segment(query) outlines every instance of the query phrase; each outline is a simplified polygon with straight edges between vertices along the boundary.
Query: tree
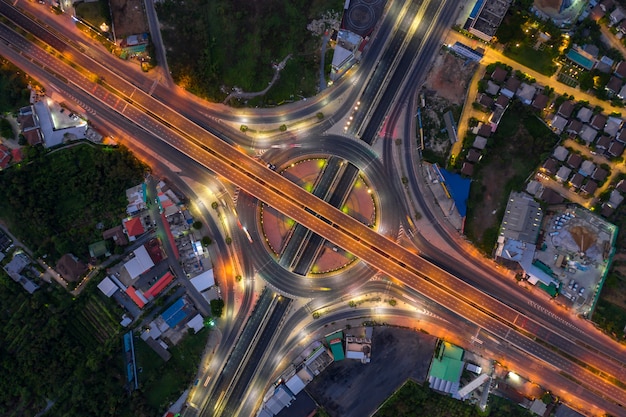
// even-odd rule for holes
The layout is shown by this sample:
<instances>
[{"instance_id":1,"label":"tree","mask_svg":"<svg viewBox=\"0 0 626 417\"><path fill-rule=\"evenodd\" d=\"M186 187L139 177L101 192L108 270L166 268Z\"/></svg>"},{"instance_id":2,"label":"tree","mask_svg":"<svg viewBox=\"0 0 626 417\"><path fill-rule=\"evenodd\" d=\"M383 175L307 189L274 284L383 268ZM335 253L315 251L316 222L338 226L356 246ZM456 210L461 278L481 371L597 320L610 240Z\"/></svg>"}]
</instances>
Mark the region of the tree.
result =
<instances>
[{"instance_id":1,"label":"tree","mask_svg":"<svg viewBox=\"0 0 626 417\"><path fill-rule=\"evenodd\" d=\"M280 125L279 129L281 132L285 132L287 129L287 125L285 124L281 124L283 125Z\"/></svg>"},{"instance_id":2,"label":"tree","mask_svg":"<svg viewBox=\"0 0 626 417\"><path fill-rule=\"evenodd\" d=\"M197 230L200 230L203 226L202 222L199 221L195 221L192 225L193 228Z\"/></svg>"},{"instance_id":3,"label":"tree","mask_svg":"<svg viewBox=\"0 0 626 417\"><path fill-rule=\"evenodd\" d=\"M229 245L232 244L232 238L229 236L228 235L225 239L225 243Z\"/></svg>"},{"instance_id":4,"label":"tree","mask_svg":"<svg viewBox=\"0 0 626 417\"><path fill-rule=\"evenodd\" d=\"M208 246L212 243L212 239L208 236L204 236L201 241L203 246Z\"/></svg>"},{"instance_id":5,"label":"tree","mask_svg":"<svg viewBox=\"0 0 626 417\"><path fill-rule=\"evenodd\" d=\"M216 201L214 201L211 203L211 207L215 210L217 210L219 205L218 204Z\"/></svg>"},{"instance_id":6,"label":"tree","mask_svg":"<svg viewBox=\"0 0 626 417\"><path fill-rule=\"evenodd\" d=\"M318 119L318 120L322 120L324 118L324 114L322 112L318 112L316 115Z\"/></svg>"},{"instance_id":7,"label":"tree","mask_svg":"<svg viewBox=\"0 0 626 417\"><path fill-rule=\"evenodd\" d=\"M222 315L223 310L224 306L224 301L221 299L215 299L210 301L211 311L212 315L215 317L221 317Z\"/></svg>"}]
</instances>

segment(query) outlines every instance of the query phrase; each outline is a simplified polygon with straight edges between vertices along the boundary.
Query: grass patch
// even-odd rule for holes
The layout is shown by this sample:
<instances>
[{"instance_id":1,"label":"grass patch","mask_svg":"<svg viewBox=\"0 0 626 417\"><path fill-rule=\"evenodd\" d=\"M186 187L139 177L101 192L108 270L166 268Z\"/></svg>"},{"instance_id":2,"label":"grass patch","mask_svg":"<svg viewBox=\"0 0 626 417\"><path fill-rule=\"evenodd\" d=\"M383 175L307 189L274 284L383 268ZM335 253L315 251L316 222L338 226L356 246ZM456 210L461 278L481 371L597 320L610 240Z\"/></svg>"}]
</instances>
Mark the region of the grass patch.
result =
<instances>
[{"instance_id":1,"label":"grass patch","mask_svg":"<svg viewBox=\"0 0 626 417\"><path fill-rule=\"evenodd\" d=\"M504 115L486 150L481 162L477 164L468 202L468 211L465 230L466 235L484 252L490 253L494 246L498 235L498 231L508 196L511 191L521 191L527 177L549 153L559 139L555 134L526 107L515 101Z\"/></svg>"},{"instance_id":2,"label":"grass patch","mask_svg":"<svg viewBox=\"0 0 626 417\"><path fill-rule=\"evenodd\" d=\"M427 387L418 384L409 379L400 389L390 396L374 416L379 417L410 417L419 415L433 417L477 417L490 415L494 416L529 417L534 414L506 399L494 396L490 396L490 405L487 412L483 413L476 407L465 402L459 401L445 395L438 394Z\"/></svg>"},{"instance_id":3,"label":"grass patch","mask_svg":"<svg viewBox=\"0 0 626 417\"><path fill-rule=\"evenodd\" d=\"M87 22L95 28L99 28L102 23L105 23L110 26L110 17L108 13L108 8L102 0L95 2L77 2L74 6L77 16L81 19Z\"/></svg>"},{"instance_id":4,"label":"grass patch","mask_svg":"<svg viewBox=\"0 0 626 417\"><path fill-rule=\"evenodd\" d=\"M145 394L147 403L154 409L160 410L172 401L176 399L191 382L195 375L199 361L206 345L210 330L205 328L195 335L189 333L178 345L169 349L173 357L166 363L142 341L136 341L138 366L143 368L139 378L142 385L142 390Z\"/></svg>"},{"instance_id":5,"label":"grass patch","mask_svg":"<svg viewBox=\"0 0 626 417\"><path fill-rule=\"evenodd\" d=\"M553 61L553 56L549 53L536 50L529 45L521 43L519 47L513 45L513 46L505 48L504 55L518 62L523 65L536 71L544 75L551 76L556 72L557 67Z\"/></svg>"}]
</instances>

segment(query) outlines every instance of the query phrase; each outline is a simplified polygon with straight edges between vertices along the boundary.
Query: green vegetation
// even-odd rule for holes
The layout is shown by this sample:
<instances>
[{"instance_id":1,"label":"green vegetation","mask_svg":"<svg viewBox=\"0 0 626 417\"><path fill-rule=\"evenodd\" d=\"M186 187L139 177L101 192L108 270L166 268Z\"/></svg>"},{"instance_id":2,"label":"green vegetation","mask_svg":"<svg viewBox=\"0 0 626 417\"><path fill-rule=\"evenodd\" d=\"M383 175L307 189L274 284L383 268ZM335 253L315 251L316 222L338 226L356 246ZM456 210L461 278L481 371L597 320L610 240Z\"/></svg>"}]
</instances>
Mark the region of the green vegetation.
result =
<instances>
[{"instance_id":1,"label":"green vegetation","mask_svg":"<svg viewBox=\"0 0 626 417\"><path fill-rule=\"evenodd\" d=\"M208 246L212 243L212 239L208 236L203 236L201 240L202 245L204 246Z\"/></svg>"},{"instance_id":2,"label":"green vegetation","mask_svg":"<svg viewBox=\"0 0 626 417\"><path fill-rule=\"evenodd\" d=\"M437 393L424 386L418 384L409 379L404 385L387 400L374 416L377 417L407 417L420 415L432 417L469 417L490 416L529 417L533 414L518 405L512 403L508 400L494 396L490 397L488 410L482 413L474 406Z\"/></svg>"},{"instance_id":3,"label":"green vegetation","mask_svg":"<svg viewBox=\"0 0 626 417\"><path fill-rule=\"evenodd\" d=\"M549 128L526 107L515 101L503 116L497 130L490 140L483 158L476 166L468 203L468 211L465 231L468 237L476 243L479 248L487 253L491 252L497 239L499 226L509 193L521 190L526 179L548 154L559 139Z\"/></svg>"},{"instance_id":4,"label":"green vegetation","mask_svg":"<svg viewBox=\"0 0 626 417\"><path fill-rule=\"evenodd\" d=\"M11 63L0 56L0 113L14 112L18 108L28 105L30 92L28 89L28 82L27 77L16 67Z\"/></svg>"},{"instance_id":5,"label":"green vegetation","mask_svg":"<svg viewBox=\"0 0 626 417\"><path fill-rule=\"evenodd\" d=\"M197 230L200 230L203 226L202 222L200 221L194 221L192 225L193 228Z\"/></svg>"},{"instance_id":6,"label":"green vegetation","mask_svg":"<svg viewBox=\"0 0 626 417\"><path fill-rule=\"evenodd\" d=\"M54 405L47 415L72 417L95 416L128 417L146 417L155 415L156 410L148 407L139 392L131 399L125 391L124 382L121 329L117 322L121 314L120 308L100 293L96 286L97 281L90 281L78 299L74 299L58 286L45 285L31 296L0 270L0 341L0 368L4 371L0 381L0 408L4 417L35 415L45 407L47 398L54 401Z\"/></svg>"},{"instance_id":7,"label":"green vegetation","mask_svg":"<svg viewBox=\"0 0 626 417\"><path fill-rule=\"evenodd\" d=\"M46 154L39 148L26 148L31 162L2 172L0 176L0 217L4 219L12 231L40 257L47 253L53 262L68 251L85 259L88 255L88 245L102 238L101 231L95 227L101 221L106 229L116 225L125 214L126 201L125 189L142 182L146 167L125 148L101 148L86 144Z\"/></svg>"},{"instance_id":8,"label":"green vegetation","mask_svg":"<svg viewBox=\"0 0 626 417\"><path fill-rule=\"evenodd\" d=\"M1 136L8 139L12 139L15 137L15 133L13 130L11 123L5 118L0 118L0 136Z\"/></svg>"},{"instance_id":9,"label":"green vegetation","mask_svg":"<svg viewBox=\"0 0 626 417\"><path fill-rule=\"evenodd\" d=\"M518 46L513 46L509 47L504 50L504 55L518 62L524 66L532 69L544 75L551 76L556 72L557 67L553 60L557 56L546 52L540 52L536 50L530 45L525 44L521 44Z\"/></svg>"},{"instance_id":10,"label":"green vegetation","mask_svg":"<svg viewBox=\"0 0 626 417\"><path fill-rule=\"evenodd\" d=\"M195 374L210 333L209 329L204 328L196 334L189 334L177 345L169 349L172 356L168 362L164 362L143 340L135 340L137 365L141 368L141 372L138 376L141 390L145 394L146 402L152 409L161 411L170 403L175 400L186 387L191 384Z\"/></svg>"},{"instance_id":11,"label":"green vegetation","mask_svg":"<svg viewBox=\"0 0 626 417\"><path fill-rule=\"evenodd\" d=\"M307 30L307 24L327 10L341 10L344 2L336 0L290 0L271 0L260 2L216 0L209 2L198 0L166 0L156 5L160 20L163 24L163 38L166 45L173 48L168 55L169 67L177 84L197 95L216 101L222 101L230 88L237 86L248 92L262 91L272 79L274 72L272 64L280 62L289 54L294 54L280 74L280 78L265 96L250 100L247 105L271 105L292 99L299 95L310 96L316 93L319 79L319 65L322 39Z\"/></svg>"},{"instance_id":12,"label":"green vegetation","mask_svg":"<svg viewBox=\"0 0 626 417\"><path fill-rule=\"evenodd\" d=\"M98 29L103 22L110 26L110 13L107 1L100 0L95 2L76 2L74 7L76 12L77 17Z\"/></svg>"},{"instance_id":13,"label":"green vegetation","mask_svg":"<svg viewBox=\"0 0 626 417\"><path fill-rule=\"evenodd\" d=\"M213 317L221 317L221 316L223 312L224 305L224 301L221 299L215 299L210 301L211 313Z\"/></svg>"}]
</instances>

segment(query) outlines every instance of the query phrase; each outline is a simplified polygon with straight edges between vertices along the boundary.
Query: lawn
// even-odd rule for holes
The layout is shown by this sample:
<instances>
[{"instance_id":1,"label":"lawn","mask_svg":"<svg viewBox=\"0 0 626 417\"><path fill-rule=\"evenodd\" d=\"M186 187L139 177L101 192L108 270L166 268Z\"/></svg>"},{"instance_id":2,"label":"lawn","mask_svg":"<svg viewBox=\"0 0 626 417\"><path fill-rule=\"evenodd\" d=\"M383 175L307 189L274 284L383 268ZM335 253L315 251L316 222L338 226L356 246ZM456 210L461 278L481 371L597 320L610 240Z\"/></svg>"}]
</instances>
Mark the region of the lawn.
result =
<instances>
[{"instance_id":1,"label":"lawn","mask_svg":"<svg viewBox=\"0 0 626 417\"><path fill-rule=\"evenodd\" d=\"M529 109L516 101L505 113L480 163L477 163L468 201L468 211L465 228L466 235L485 253L491 253L496 241L500 224L510 191L521 191L526 179L553 148L558 139Z\"/></svg>"},{"instance_id":2,"label":"lawn","mask_svg":"<svg viewBox=\"0 0 626 417\"><path fill-rule=\"evenodd\" d=\"M470 417L489 416L532 417L532 413L506 399L494 396L489 398L489 406L486 412L480 412L476 406L436 393L429 388L418 384L409 379L405 384L388 399L376 413L373 417L410 417L417 416L440 417Z\"/></svg>"},{"instance_id":3,"label":"lawn","mask_svg":"<svg viewBox=\"0 0 626 417\"><path fill-rule=\"evenodd\" d=\"M191 383L196 372L209 335L210 330L205 328L197 334L188 334L178 345L169 349L172 356L168 362L164 362L144 341L138 339L135 345L138 367L143 368L139 378L141 389L145 394L147 404L156 410L160 410L170 402L175 400Z\"/></svg>"},{"instance_id":4,"label":"lawn","mask_svg":"<svg viewBox=\"0 0 626 417\"><path fill-rule=\"evenodd\" d=\"M21 107L28 105L30 92L27 88L28 82L23 73L11 63L0 56L0 113L15 112Z\"/></svg>"},{"instance_id":5,"label":"lawn","mask_svg":"<svg viewBox=\"0 0 626 417\"><path fill-rule=\"evenodd\" d=\"M103 0L93 2L80 2L75 3L76 16L87 22L95 28L99 28L102 23L106 23L110 26L110 17L107 13L109 8L104 4Z\"/></svg>"},{"instance_id":6,"label":"lawn","mask_svg":"<svg viewBox=\"0 0 626 417\"><path fill-rule=\"evenodd\" d=\"M547 52L537 50L526 44L520 44L519 47L513 45L513 46L505 48L504 55L518 62L523 65L544 75L551 76L556 72L557 67L553 61L553 56Z\"/></svg>"}]
</instances>

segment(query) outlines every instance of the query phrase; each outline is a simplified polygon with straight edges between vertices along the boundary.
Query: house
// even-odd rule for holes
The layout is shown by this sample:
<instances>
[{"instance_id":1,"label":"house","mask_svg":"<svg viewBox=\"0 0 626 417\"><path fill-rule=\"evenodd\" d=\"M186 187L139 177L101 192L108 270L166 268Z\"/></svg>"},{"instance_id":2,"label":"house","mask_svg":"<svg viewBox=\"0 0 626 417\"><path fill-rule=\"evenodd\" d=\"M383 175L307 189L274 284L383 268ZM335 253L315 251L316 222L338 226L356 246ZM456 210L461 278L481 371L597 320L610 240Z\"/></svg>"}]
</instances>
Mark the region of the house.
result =
<instances>
[{"instance_id":1,"label":"house","mask_svg":"<svg viewBox=\"0 0 626 417\"><path fill-rule=\"evenodd\" d=\"M556 160L552 158L548 158L544 163L541 168L541 170L550 175L554 175L557 171L558 166L559 166L557 161Z\"/></svg>"},{"instance_id":2,"label":"house","mask_svg":"<svg viewBox=\"0 0 626 417\"><path fill-rule=\"evenodd\" d=\"M624 85L617 94L618 98L622 99L622 100L626 98L626 85Z\"/></svg>"},{"instance_id":3,"label":"house","mask_svg":"<svg viewBox=\"0 0 626 417\"><path fill-rule=\"evenodd\" d=\"M617 76L623 79L626 78L626 61L620 61L616 67L614 73Z\"/></svg>"},{"instance_id":4,"label":"house","mask_svg":"<svg viewBox=\"0 0 626 417\"><path fill-rule=\"evenodd\" d=\"M521 84L521 81L515 77L510 77L505 84L504 88L501 91L501 93L510 99L514 97Z\"/></svg>"},{"instance_id":5,"label":"house","mask_svg":"<svg viewBox=\"0 0 626 417\"><path fill-rule=\"evenodd\" d=\"M8 166L11 159L11 153L9 149L4 144L0 144L0 169L6 169Z\"/></svg>"},{"instance_id":6,"label":"house","mask_svg":"<svg viewBox=\"0 0 626 417\"><path fill-rule=\"evenodd\" d=\"M615 6L615 1L613 0L603 0L600 4L601 9L606 13L612 10Z\"/></svg>"},{"instance_id":7,"label":"house","mask_svg":"<svg viewBox=\"0 0 626 417\"><path fill-rule=\"evenodd\" d=\"M544 110L548 103L549 99L550 98L546 95L542 94L538 94L533 100L532 103L532 107L537 110L541 111Z\"/></svg>"},{"instance_id":8,"label":"house","mask_svg":"<svg viewBox=\"0 0 626 417\"><path fill-rule=\"evenodd\" d=\"M608 172L608 171L600 167L597 167L591 176L591 179L595 180L599 182L603 182L607 177L609 173Z\"/></svg>"},{"instance_id":9,"label":"house","mask_svg":"<svg viewBox=\"0 0 626 417\"><path fill-rule=\"evenodd\" d=\"M620 118L611 116L610 118L609 116L603 130L607 134L611 137L615 137L617 134L623 123L623 120Z\"/></svg>"},{"instance_id":10,"label":"house","mask_svg":"<svg viewBox=\"0 0 626 417\"><path fill-rule=\"evenodd\" d=\"M611 141L611 138L607 135L602 135L596 142L596 149L604 151L607 150L610 145Z\"/></svg>"},{"instance_id":11,"label":"house","mask_svg":"<svg viewBox=\"0 0 626 417\"><path fill-rule=\"evenodd\" d=\"M605 89L609 92L613 94L615 94L619 93L622 87L623 82L621 78L614 76L612 76L609 81L605 87Z\"/></svg>"},{"instance_id":12,"label":"house","mask_svg":"<svg viewBox=\"0 0 626 417\"><path fill-rule=\"evenodd\" d=\"M140 217L135 217L128 220L124 220L123 222L125 230L131 241L136 237L144 233L145 229Z\"/></svg>"},{"instance_id":13,"label":"house","mask_svg":"<svg viewBox=\"0 0 626 417\"><path fill-rule=\"evenodd\" d=\"M487 138L480 136L476 136L472 145L473 147L477 149L482 150L486 147L488 141Z\"/></svg>"},{"instance_id":14,"label":"house","mask_svg":"<svg viewBox=\"0 0 626 417\"><path fill-rule=\"evenodd\" d=\"M577 135L581 130L584 124L580 121L575 119L571 119L566 129L566 132L572 135Z\"/></svg>"},{"instance_id":15,"label":"house","mask_svg":"<svg viewBox=\"0 0 626 417\"><path fill-rule=\"evenodd\" d=\"M479 161L481 157L481 153L477 150L473 148L471 148L468 152L467 157L466 155L466 160L474 163Z\"/></svg>"},{"instance_id":16,"label":"house","mask_svg":"<svg viewBox=\"0 0 626 417\"><path fill-rule=\"evenodd\" d=\"M594 44L585 44L582 49L585 53L589 54L592 58L597 59L597 58L599 54L599 48Z\"/></svg>"},{"instance_id":17,"label":"house","mask_svg":"<svg viewBox=\"0 0 626 417\"><path fill-rule=\"evenodd\" d=\"M607 117L601 114L597 114L592 117L590 125L595 129L599 131L603 129L607 121Z\"/></svg>"},{"instance_id":18,"label":"house","mask_svg":"<svg viewBox=\"0 0 626 417\"><path fill-rule=\"evenodd\" d=\"M620 180L617 184L615 188L618 192L625 193L626 193L626 180Z\"/></svg>"},{"instance_id":19,"label":"house","mask_svg":"<svg viewBox=\"0 0 626 417\"><path fill-rule=\"evenodd\" d=\"M568 120L557 114L558 115L555 115L553 119L549 121L549 124L553 131L557 134L561 134L565 128L568 122Z\"/></svg>"},{"instance_id":20,"label":"house","mask_svg":"<svg viewBox=\"0 0 626 417\"><path fill-rule=\"evenodd\" d=\"M593 8L590 13L590 18L595 21L597 21L604 17L605 13L600 4L599 4L594 7Z\"/></svg>"},{"instance_id":21,"label":"house","mask_svg":"<svg viewBox=\"0 0 626 417\"><path fill-rule=\"evenodd\" d=\"M553 155L555 159L561 162L565 161L569 154L569 152L565 147L558 145L553 152Z\"/></svg>"},{"instance_id":22,"label":"house","mask_svg":"<svg viewBox=\"0 0 626 417\"><path fill-rule=\"evenodd\" d=\"M84 264L76 257L72 254L67 253L62 256L59 260L56 265L56 270L66 281L75 282L79 280L84 274L87 270L87 266Z\"/></svg>"},{"instance_id":23,"label":"house","mask_svg":"<svg viewBox=\"0 0 626 417\"><path fill-rule=\"evenodd\" d=\"M596 168L596 166L593 162L589 160L584 160L586 161L583 161L580 168L578 172L585 177L589 176L593 173Z\"/></svg>"},{"instance_id":24,"label":"house","mask_svg":"<svg viewBox=\"0 0 626 417\"><path fill-rule=\"evenodd\" d=\"M500 84L504 82L504 81L508 75L508 71L503 68L498 66L494 70L491 75L491 79Z\"/></svg>"},{"instance_id":25,"label":"house","mask_svg":"<svg viewBox=\"0 0 626 417\"><path fill-rule=\"evenodd\" d=\"M567 159L566 163L570 168L574 169L578 169L583 161L583 160L582 156L576 153L571 153Z\"/></svg>"},{"instance_id":26,"label":"house","mask_svg":"<svg viewBox=\"0 0 626 417\"><path fill-rule=\"evenodd\" d=\"M103 255L110 256L110 254L106 246L106 241L102 240L91 244L90 244L88 248L90 256L93 258L98 258Z\"/></svg>"},{"instance_id":27,"label":"house","mask_svg":"<svg viewBox=\"0 0 626 417\"><path fill-rule=\"evenodd\" d=\"M580 173L576 173L574 174L573 174L569 181L570 185L577 189L580 188L583 182L584 178Z\"/></svg>"},{"instance_id":28,"label":"house","mask_svg":"<svg viewBox=\"0 0 626 417\"><path fill-rule=\"evenodd\" d=\"M612 190L612 191L609 197L609 203L612 207L616 208L623 202L624 198L621 194L621 193L616 190Z\"/></svg>"},{"instance_id":29,"label":"house","mask_svg":"<svg viewBox=\"0 0 626 417\"><path fill-rule=\"evenodd\" d=\"M596 191L598 188L598 183L592 180L588 180L582 187L581 190L586 194L593 195Z\"/></svg>"},{"instance_id":30,"label":"house","mask_svg":"<svg viewBox=\"0 0 626 417\"><path fill-rule=\"evenodd\" d=\"M612 59L606 56L602 56L600 60L598 62L596 66L597 70L606 74L612 73L612 69L614 62Z\"/></svg>"},{"instance_id":31,"label":"house","mask_svg":"<svg viewBox=\"0 0 626 417\"><path fill-rule=\"evenodd\" d=\"M519 87L516 92L516 96L522 103L526 105L530 105L533 101L533 97L535 96L537 88L524 82Z\"/></svg>"},{"instance_id":32,"label":"house","mask_svg":"<svg viewBox=\"0 0 626 417\"><path fill-rule=\"evenodd\" d=\"M20 109L17 119L19 125L23 135L27 141L29 145L34 146L43 143L43 137L39 128L39 124L35 114L31 106L27 106Z\"/></svg>"},{"instance_id":33,"label":"house","mask_svg":"<svg viewBox=\"0 0 626 417\"><path fill-rule=\"evenodd\" d=\"M489 124L482 124L478 130L478 133L476 133L480 136L486 137L486 138L490 137L492 132L491 127Z\"/></svg>"},{"instance_id":34,"label":"house","mask_svg":"<svg viewBox=\"0 0 626 417\"><path fill-rule=\"evenodd\" d=\"M615 139L619 142L624 143L626 143L626 129L622 129Z\"/></svg>"},{"instance_id":35,"label":"house","mask_svg":"<svg viewBox=\"0 0 626 417\"><path fill-rule=\"evenodd\" d=\"M582 107L578 112L576 117L582 122L584 123L588 123L593 115L593 114L592 110L586 107Z\"/></svg>"},{"instance_id":36,"label":"house","mask_svg":"<svg viewBox=\"0 0 626 417\"><path fill-rule=\"evenodd\" d=\"M103 239L107 240L108 239L112 239L116 246L124 246L128 244L128 240L123 228L120 224L118 226L108 229L103 232Z\"/></svg>"},{"instance_id":37,"label":"house","mask_svg":"<svg viewBox=\"0 0 626 417\"><path fill-rule=\"evenodd\" d=\"M556 172L556 177L559 182L563 182L567 180L568 179L570 175L572 170L567 167L563 166Z\"/></svg>"},{"instance_id":38,"label":"house","mask_svg":"<svg viewBox=\"0 0 626 417\"><path fill-rule=\"evenodd\" d=\"M618 5L609 16L610 24L611 26L615 25L623 20L626 16L626 14L623 9L619 6Z\"/></svg>"},{"instance_id":39,"label":"house","mask_svg":"<svg viewBox=\"0 0 626 417\"><path fill-rule=\"evenodd\" d=\"M598 133L596 129L595 129L589 125L584 125L579 134L579 137L588 144L592 143L595 139Z\"/></svg>"},{"instance_id":40,"label":"house","mask_svg":"<svg viewBox=\"0 0 626 417\"><path fill-rule=\"evenodd\" d=\"M559 107L557 114L567 119L571 116L573 111L575 107L575 104L571 101L564 101ZM625 65L625 69L626 71L626 67Z\"/></svg>"},{"instance_id":41,"label":"house","mask_svg":"<svg viewBox=\"0 0 626 417\"><path fill-rule=\"evenodd\" d=\"M489 109L493 106L494 102L494 100L493 98L486 94L481 94L478 101L481 105Z\"/></svg>"},{"instance_id":42,"label":"house","mask_svg":"<svg viewBox=\"0 0 626 417\"><path fill-rule=\"evenodd\" d=\"M487 82L487 86L485 91L492 96L496 96L500 90L500 86L490 80Z\"/></svg>"},{"instance_id":43,"label":"house","mask_svg":"<svg viewBox=\"0 0 626 417\"><path fill-rule=\"evenodd\" d=\"M614 157L621 157L621 156L624 151L624 144L616 141L613 141L609 147L607 151L608 154Z\"/></svg>"},{"instance_id":44,"label":"house","mask_svg":"<svg viewBox=\"0 0 626 417\"><path fill-rule=\"evenodd\" d=\"M473 174L474 166L472 163L468 162L464 162L461 170L461 174L471 177Z\"/></svg>"},{"instance_id":45,"label":"house","mask_svg":"<svg viewBox=\"0 0 626 417\"><path fill-rule=\"evenodd\" d=\"M495 103L495 106L500 108L503 109L507 107L509 103L510 99L504 95L500 94L502 95L499 95Z\"/></svg>"},{"instance_id":46,"label":"house","mask_svg":"<svg viewBox=\"0 0 626 417\"><path fill-rule=\"evenodd\" d=\"M601 212L599 213L603 216L608 218L608 217L612 215L615 210L613 207L612 207L607 203L603 203L601 207Z\"/></svg>"}]
</instances>

